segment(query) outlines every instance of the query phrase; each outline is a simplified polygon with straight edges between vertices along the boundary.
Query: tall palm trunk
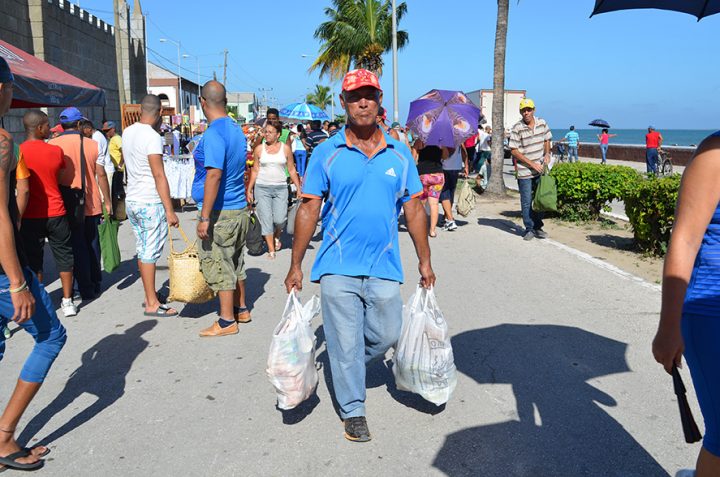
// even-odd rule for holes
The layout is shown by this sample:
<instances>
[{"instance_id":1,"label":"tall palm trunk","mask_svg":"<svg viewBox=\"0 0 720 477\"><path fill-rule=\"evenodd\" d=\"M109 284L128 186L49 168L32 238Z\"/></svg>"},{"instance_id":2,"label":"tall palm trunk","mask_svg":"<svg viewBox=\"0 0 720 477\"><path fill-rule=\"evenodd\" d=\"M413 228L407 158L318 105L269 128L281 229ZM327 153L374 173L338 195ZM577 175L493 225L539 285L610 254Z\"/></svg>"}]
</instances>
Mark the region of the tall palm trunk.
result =
<instances>
[{"instance_id":1,"label":"tall palm trunk","mask_svg":"<svg viewBox=\"0 0 720 477\"><path fill-rule=\"evenodd\" d=\"M492 172L488 186L487 192L494 195L506 195L503 170L504 160L504 129L505 81L505 67L506 49L509 9L509 0L498 0L498 6L494 55L494 83L492 109Z\"/></svg>"}]
</instances>

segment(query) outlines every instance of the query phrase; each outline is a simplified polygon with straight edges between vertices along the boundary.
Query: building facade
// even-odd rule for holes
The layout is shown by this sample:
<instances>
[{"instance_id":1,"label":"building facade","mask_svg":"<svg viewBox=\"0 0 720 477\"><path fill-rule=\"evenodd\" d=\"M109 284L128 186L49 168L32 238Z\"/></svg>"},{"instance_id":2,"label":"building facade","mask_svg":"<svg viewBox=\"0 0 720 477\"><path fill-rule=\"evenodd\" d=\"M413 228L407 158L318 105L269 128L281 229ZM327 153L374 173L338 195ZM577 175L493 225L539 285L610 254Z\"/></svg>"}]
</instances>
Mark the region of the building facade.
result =
<instances>
[{"instance_id":1,"label":"building facade","mask_svg":"<svg viewBox=\"0 0 720 477\"><path fill-rule=\"evenodd\" d=\"M520 101L526 97L526 90L505 90L504 113L504 130L509 131L515 123L521 120L521 116L519 110ZM467 93L467 97L481 109L481 112L488 124L492 124L492 104L494 93L492 89L481 89Z\"/></svg>"},{"instance_id":2,"label":"building facade","mask_svg":"<svg viewBox=\"0 0 720 477\"><path fill-rule=\"evenodd\" d=\"M178 78L178 74L154 63L148 63L148 92L159 96L164 107L174 107L176 114L180 114L180 98L179 91L181 91L182 97L182 113L189 117L190 123L197 123L205 119L200 106L199 98L201 85L194 82L183 77L179 83Z\"/></svg>"}]
</instances>

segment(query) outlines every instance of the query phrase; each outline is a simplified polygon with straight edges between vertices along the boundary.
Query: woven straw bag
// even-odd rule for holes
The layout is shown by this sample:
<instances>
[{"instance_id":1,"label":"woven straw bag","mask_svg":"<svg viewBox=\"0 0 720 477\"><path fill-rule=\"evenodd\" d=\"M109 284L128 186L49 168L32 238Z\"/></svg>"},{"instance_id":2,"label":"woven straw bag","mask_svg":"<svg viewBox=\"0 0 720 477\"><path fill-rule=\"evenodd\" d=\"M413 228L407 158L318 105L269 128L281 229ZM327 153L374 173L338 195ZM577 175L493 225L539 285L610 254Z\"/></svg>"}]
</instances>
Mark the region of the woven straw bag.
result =
<instances>
[{"instance_id":1,"label":"woven straw bag","mask_svg":"<svg viewBox=\"0 0 720 477\"><path fill-rule=\"evenodd\" d=\"M169 234L170 254L168 258L170 280L168 301L197 304L206 302L214 298L215 294L208 286L200 269L200 261L196 244L197 240L191 244L182 228L177 226L187 248L181 252L175 252L172 239Z\"/></svg>"}]
</instances>

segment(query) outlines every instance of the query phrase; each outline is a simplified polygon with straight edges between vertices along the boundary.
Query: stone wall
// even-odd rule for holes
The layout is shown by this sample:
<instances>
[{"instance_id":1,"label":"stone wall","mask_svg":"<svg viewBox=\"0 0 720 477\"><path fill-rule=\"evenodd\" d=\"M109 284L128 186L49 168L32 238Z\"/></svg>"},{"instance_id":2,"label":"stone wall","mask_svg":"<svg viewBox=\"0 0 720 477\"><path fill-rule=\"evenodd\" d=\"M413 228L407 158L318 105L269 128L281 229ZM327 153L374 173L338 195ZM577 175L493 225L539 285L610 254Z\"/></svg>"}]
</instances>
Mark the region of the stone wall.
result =
<instances>
[{"instance_id":1,"label":"stone wall","mask_svg":"<svg viewBox=\"0 0 720 477\"><path fill-rule=\"evenodd\" d=\"M610 143L608 150L607 158L613 160L628 161L646 163L645 151L645 147L640 145L617 145ZM690 161L695 150L695 147L664 146L663 150L667 151L671 156L673 165L686 166ZM600 159L602 157L599 145L596 143L580 143L580 156Z\"/></svg>"}]
</instances>

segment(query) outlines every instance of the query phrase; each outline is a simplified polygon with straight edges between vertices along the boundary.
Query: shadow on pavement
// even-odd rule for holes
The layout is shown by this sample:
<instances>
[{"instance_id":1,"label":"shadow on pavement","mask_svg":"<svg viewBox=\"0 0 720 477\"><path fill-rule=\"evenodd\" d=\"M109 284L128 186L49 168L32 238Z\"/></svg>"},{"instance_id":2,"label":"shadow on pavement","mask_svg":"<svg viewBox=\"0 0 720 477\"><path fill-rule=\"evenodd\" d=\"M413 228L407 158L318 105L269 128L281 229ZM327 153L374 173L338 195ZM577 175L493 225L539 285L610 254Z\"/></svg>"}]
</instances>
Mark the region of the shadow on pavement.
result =
<instances>
[{"instance_id":1,"label":"shadow on pavement","mask_svg":"<svg viewBox=\"0 0 720 477\"><path fill-rule=\"evenodd\" d=\"M96 396L97 400L73 417L66 423L40 441L44 445L51 443L78 428L112 405L124 395L127 376L135 359L146 349L149 343L141 337L157 325L157 321L149 320L138 323L121 334L114 334L104 338L82 354L82 365L74 371L60 394L28 423L19 437L18 442L27 443L56 415L72 405L77 398L86 393Z\"/></svg>"},{"instance_id":2,"label":"shadow on pavement","mask_svg":"<svg viewBox=\"0 0 720 477\"><path fill-rule=\"evenodd\" d=\"M514 235L522 236L524 232L524 228L521 226L510 220L505 219L479 218L478 221L478 225L483 226L487 226L495 228L502 231L510 233Z\"/></svg>"},{"instance_id":3,"label":"shadow on pavement","mask_svg":"<svg viewBox=\"0 0 720 477\"><path fill-rule=\"evenodd\" d=\"M629 251L637 249L636 248L633 237L625 237L608 234L604 234L602 235L588 235L587 240L593 243L601 246L618 250L625 250Z\"/></svg>"},{"instance_id":4,"label":"shadow on pavement","mask_svg":"<svg viewBox=\"0 0 720 477\"><path fill-rule=\"evenodd\" d=\"M432 465L450 476L609 476L661 476L668 475L650 454L616 421L599 406L617 406L614 398L590 385L587 381L601 376L630 371L625 358L626 344L576 328L551 325L504 325L465 332L451 338L458 370L481 384L511 384L516 402L518 419L485 426L471 427L448 435Z\"/></svg>"},{"instance_id":5,"label":"shadow on pavement","mask_svg":"<svg viewBox=\"0 0 720 477\"><path fill-rule=\"evenodd\" d=\"M246 305L252 311L255 301L265 293L265 287L271 276L258 268L250 268L246 270L245 292L246 290ZM180 312L179 316L185 318L200 318L218 312L219 308L218 297L205 303L199 304L186 304Z\"/></svg>"}]
</instances>

